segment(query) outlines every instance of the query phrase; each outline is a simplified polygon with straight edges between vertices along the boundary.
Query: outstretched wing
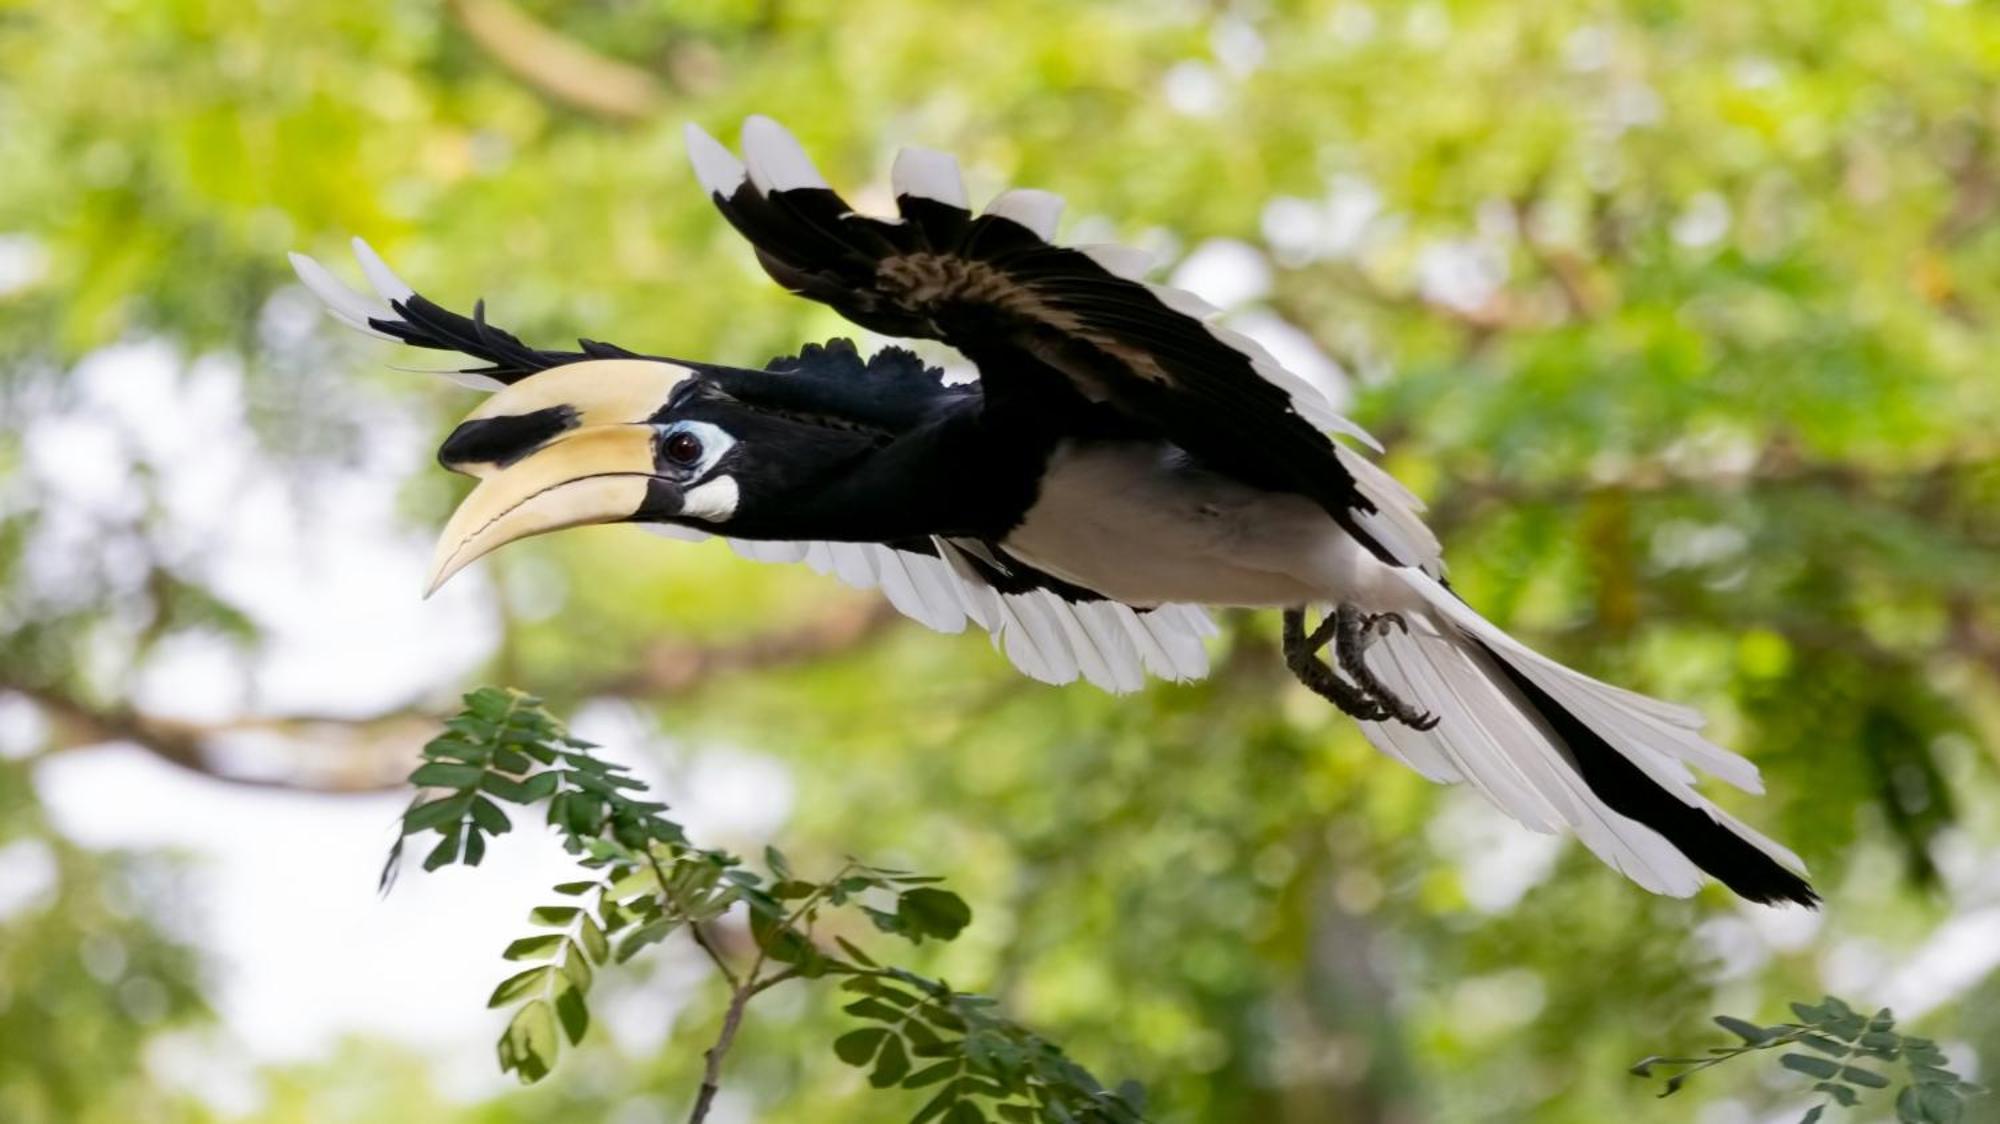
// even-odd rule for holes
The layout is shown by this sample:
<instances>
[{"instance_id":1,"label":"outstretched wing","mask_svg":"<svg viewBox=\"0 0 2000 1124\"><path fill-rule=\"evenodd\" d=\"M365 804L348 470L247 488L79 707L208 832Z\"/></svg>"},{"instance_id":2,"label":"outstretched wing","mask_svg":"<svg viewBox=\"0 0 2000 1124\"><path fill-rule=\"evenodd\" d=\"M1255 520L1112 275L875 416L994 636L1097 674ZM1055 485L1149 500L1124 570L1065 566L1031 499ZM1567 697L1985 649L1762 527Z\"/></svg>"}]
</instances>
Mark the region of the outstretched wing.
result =
<instances>
[{"instance_id":1,"label":"outstretched wing","mask_svg":"<svg viewBox=\"0 0 2000 1124\"><path fill-rule=\"evenodd\" d=\"M893 544L727 540L738 555L763 562L798 562L861 589L878 589L899 612L937 631L957 634L970 622L990 632L994 643L1021 671L1043 682L1066 683L1081 678L1113 693L1139 690L1147 674L1174 681L1196 680L1208 673L1204 639L1217 631L1202 609L1169 605L1141 611L1078 589L1010 558L987 561L941 540ZM595 341L580 341L581 351L538 350L484 321L482 301L470 318L451 312L415 293L364 242L352 244L374 294L357 292L305 254L291 255L296 272L336 319L364 333L416 346L464 354L483 365L437 372L474 389L496 390L536 372L589 358L646 357ZM864 362L850 342L838 340L773 360L766 368L810 378L872 378L907 383L941 378L906 352L885 351ZM661 536L695 542L711 536L699 530L670 525L644 525ZM884 393L885 410L922 390L911 384L906 395ZM990 543L970 547L990 555ZM942 393L969 393L960 387Z\"/></svg>"},{"instance_id":2,"label":"outstretched wing","mask_svg":"<svg viewBox=\"0 0 2000 1124\"><path fill-rule=\"evenodd\" d=\"M989 411L1032 411L1088 402L1109 405L1142 431L1154 433L1254 485L1306 494L1383 560L1441 573L1437 541L1420 519L1421 503L1364 456L1329 437L1329 432L1375 444L1306 380L1286 371L1260 344L1211 320L1217 311L1191 293L1143 282L1144 256L1123 247L1064 247L1051 242L1063 202L1047 192L1019 189L1000 194L980 215L971 213L955 161L945 153L905 148L891 173L900 216L883 218L859 214L828 187L793 138L768 118L752 117L743 125L743 162L691 125L686 136L697 175L726 218L750 240L765 271L795 293L829 304L858 324L888 334L941 340L967 355L979 368Z\"/></svg>"},{"instance_id":3,"label":"outstretched wing","mask_svg":"<svg viewBox=\"0 0 2000 1124\"><path fill-rule=\"evenodd\" d=\"M417 294L358 236L350 244L375 295L365 295L348 287L312 258L295 252L288 256L300 280L320 299L332 316L360 332L422 348L459 353L481 361L484 365L437 372L469 388L493 391L543 370L588 359L656 358L592 340L579 340L579 351L538 350L484 321L484 300L476 302L472 318L452 312Z\"/></svg>"}]
</instances>

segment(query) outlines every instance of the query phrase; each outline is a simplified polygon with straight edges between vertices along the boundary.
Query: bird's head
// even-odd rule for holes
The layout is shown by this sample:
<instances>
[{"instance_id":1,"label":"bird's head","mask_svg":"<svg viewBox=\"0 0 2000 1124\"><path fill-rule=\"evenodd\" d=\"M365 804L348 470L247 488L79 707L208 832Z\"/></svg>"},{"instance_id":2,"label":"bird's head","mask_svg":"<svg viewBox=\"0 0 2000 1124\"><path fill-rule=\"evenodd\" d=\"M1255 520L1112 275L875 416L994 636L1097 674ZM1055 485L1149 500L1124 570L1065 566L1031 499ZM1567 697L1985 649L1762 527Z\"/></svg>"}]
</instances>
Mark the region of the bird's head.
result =
<instances>
[{"instance_id":1,"label":"bird's head","mask_svg":"<svg viewBox=\"0 0 2000 1124\"><path fill-rule=\"evenodd\" d=\"M437 544L427 594L473 561L514 540L574 526L617 522L666 523L726 533L752 511L778 508L869 444L867 439L744 405L712 380L720 372L653 360L616 359L579 362L536 373L493 394L448 436L438 452L443 467L480 478L450 519Z\"/></svg>"}]
</instances>

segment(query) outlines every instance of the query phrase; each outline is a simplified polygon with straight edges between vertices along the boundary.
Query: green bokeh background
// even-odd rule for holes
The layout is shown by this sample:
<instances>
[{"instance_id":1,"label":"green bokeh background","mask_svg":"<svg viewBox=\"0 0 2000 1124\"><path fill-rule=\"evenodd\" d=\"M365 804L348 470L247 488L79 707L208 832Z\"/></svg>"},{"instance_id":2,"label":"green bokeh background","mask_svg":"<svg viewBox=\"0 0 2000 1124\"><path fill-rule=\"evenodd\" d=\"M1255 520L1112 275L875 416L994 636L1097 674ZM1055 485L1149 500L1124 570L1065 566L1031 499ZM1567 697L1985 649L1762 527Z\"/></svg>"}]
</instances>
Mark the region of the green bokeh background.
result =
<instances>
[{"instance_id":1,"label":"green bokeh background","mask_svg":"<svg viewBox=\"0 0 2000 1124\"><path fill-rule=\"evenodd\" d=\"M769 285L693 184L678 138L689 119L726 138L753 111L785 121L835 182L880 203L894 147L915 142L959 153L975 197L1015 183L1061 191L1069 229L1181 253L1232 238L1270 264L1270 286L1236 312L1283 317L1354 377L1353 413L1391 444L1387 464L1429 500L1460 590L1541 649L1610 679L1694 704L1766 774L1764 798L1716 797L1804 854L1829 902L1812 938L1773 948L1727 895L1652 899L1572 846L1518 899L1493 904L1469 886L1492 819L1380 756L1276 665L1269 615L1226 615L1212 680L1123 698L1023 681L980 638L935 636L906 623L850 628L871 601L812 574L606 528L536 540L498 560L505 635L482 675L572 705L629 691L677 738L742 746L785 762L799 798L779 840L795 860L912 859L949 878L977 909L975 928L928 966L1002 1000L1106 1078L1143 1081L1160 1121L1743 1121L1795 1101L1795 1089L1724 1069L1667 1102L1623 1069L1643 1053L1707 1044L1716 1010L1777 1020L1786 999L1816 997L1837 954L1892 972L1949 922L2000 904L2000 607L2000 14L1984 3L1174 2L347 0L0 0L0 235L19 276L0 288L0 688L48 718L43 741L0 763L0 842L35 837L60 858L58 892L0 921L0 1119L34 1122L226 1119L141 1064L150 1036L210 1020L204 953L169 916L170 858L86 851L50 827L31 781L39 760L117 734L129 686L172 637L199 633L254 653L263 624L213 592L198 553L162 551L139 577L82 566L56 589L25 566L47 511L21 451L38 418L72 400L75 365L114 343L164 340L180 358L233 357L269 461L305 486L344 472L360 395L389 395L436 436L471 405L464 392L380 366L410 359L321 323L304 336L271 330L275 309L299 305L285 250L336 260L363 234L425 291L551 345L581 334L642 349L747 365L851 328ZM657 1055L591 1043L541 1088L473 1105L443 1099L419 1059L377 1042L264 1076L263 1121L678 1119L720 998L701 992ZM752 1017L729 1074L767 1122L891 1120L899 1106L833 1059L836 1000L818 995ZM675 692L642 675L664 644L725 646L829 621L858 635L814 658L713 675ZM1925 1016L1922 1027L1990 1075L2000 1068L2000 979L1988 976ZM78 959L89 935L116 930L153 990L140 1011ZM440 523L459 486L426 469L401 494L409 527ZM153 503L116 535L144 544L173 535ZM159 469L133 449L127 486L146 498Z\"/></svg>"}]
</instances>

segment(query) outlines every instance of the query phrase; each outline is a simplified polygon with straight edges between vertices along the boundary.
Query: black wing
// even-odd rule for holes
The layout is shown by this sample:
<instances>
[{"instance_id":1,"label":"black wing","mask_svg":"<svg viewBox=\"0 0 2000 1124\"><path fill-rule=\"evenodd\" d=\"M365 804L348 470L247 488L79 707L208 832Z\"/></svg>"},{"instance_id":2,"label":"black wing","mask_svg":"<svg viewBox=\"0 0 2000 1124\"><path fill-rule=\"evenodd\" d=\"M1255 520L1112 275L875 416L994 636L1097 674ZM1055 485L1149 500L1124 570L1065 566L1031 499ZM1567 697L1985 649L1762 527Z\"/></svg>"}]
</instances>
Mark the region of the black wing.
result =
<instances>
[{"instance_id":1,"label":"black wing","mask_svg":"<svg viewBox=\"0 0 2000 1124\"><path fill-rule=\"evenodd\" d=\"M1007 191L977 217L968 209L955 164L945 154L905 149L893 173L900 218L884 219L858 214L826 185L793 139L769 119L752 118L743 126L747 168L707 135L690 126L688 142L699 176L727 219L752 242L764 270L793 292L830 304L858 324L887 334L942 340L978 365L989 411L1050 411L1096 404L1110 407L1138 431L1156 434L1249 484L1308 495L1378 556L1393 564L1433 566L1437 544L1416 515L1420 505L1370 462L1328 438L1325 429L1367 437L1334 411L1317 390L1285 370L1252 340L1204 320L1213 310L1190 294L1146 284L1132 276L1131 250L1063 247L1050 243L1061 200L1042 191Z\"/></svg>"}]
</instances>

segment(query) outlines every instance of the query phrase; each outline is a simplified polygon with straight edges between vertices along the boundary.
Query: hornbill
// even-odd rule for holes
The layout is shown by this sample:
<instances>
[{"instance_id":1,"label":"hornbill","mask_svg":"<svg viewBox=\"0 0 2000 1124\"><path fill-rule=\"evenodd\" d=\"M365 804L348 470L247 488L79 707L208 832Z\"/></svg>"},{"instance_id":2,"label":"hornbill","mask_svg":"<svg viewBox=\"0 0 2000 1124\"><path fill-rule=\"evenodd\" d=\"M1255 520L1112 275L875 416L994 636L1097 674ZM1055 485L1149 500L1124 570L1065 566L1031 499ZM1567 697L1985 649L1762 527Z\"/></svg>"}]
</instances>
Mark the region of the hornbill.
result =
<instances>
[{"instance_id":1,"label":"hornbill","mask_svg":"<svg viewBox=\"0 0 2000 1124\"><path fill-rule=\"evenodd\" d=\"M443 442L441 464L481 478L444 528L430 588L482 555L521 537L587 523L635 522L677 537L724 536L753 559L804 561L860 586L880 587L900 611L946 632L978 623L1027 674L1056 683L1083 677L1117 692L1205 673L1206 605L1281 608L1286 664L1306 685L1355 717L1374 746L1437 782L1466 782L1536 831L1572 830L1595 854L1651 891L1686 897L1709 875L1754 902L1816 904L1797 856L1724 813L1695 790L1693 765L1751 792L1761 791L1754 765L1702 738L1699 713L1600 682L1532 652L1455 595L1419 501L1356 447L1379 445L1254 341L1210 320L1215 310L1186 292L1145 283L1145 256L1117 246L1063 246L1052 241L1062 200L1041 190L1008 190L975 215L950 155L905 148L892 165L896 217L860 214L828 187L795 140L767 117L744 123L742 160L692 124L686 136L697 179L775 281L880 334L943 341L977 367L977 382L956 384L897 346L864 359L848 340L809 347L755 370L646 355L585 339L574 352L538 350L486 322L483 302L461 317L416 294L358 239L355 250L376 295L354 292L309 258L293 255L298 273L340 319L365 332L478 360L454 375L495 392ZM1306 609L1327 607L1308 631Z\"/></svg>"}]
</instances>

